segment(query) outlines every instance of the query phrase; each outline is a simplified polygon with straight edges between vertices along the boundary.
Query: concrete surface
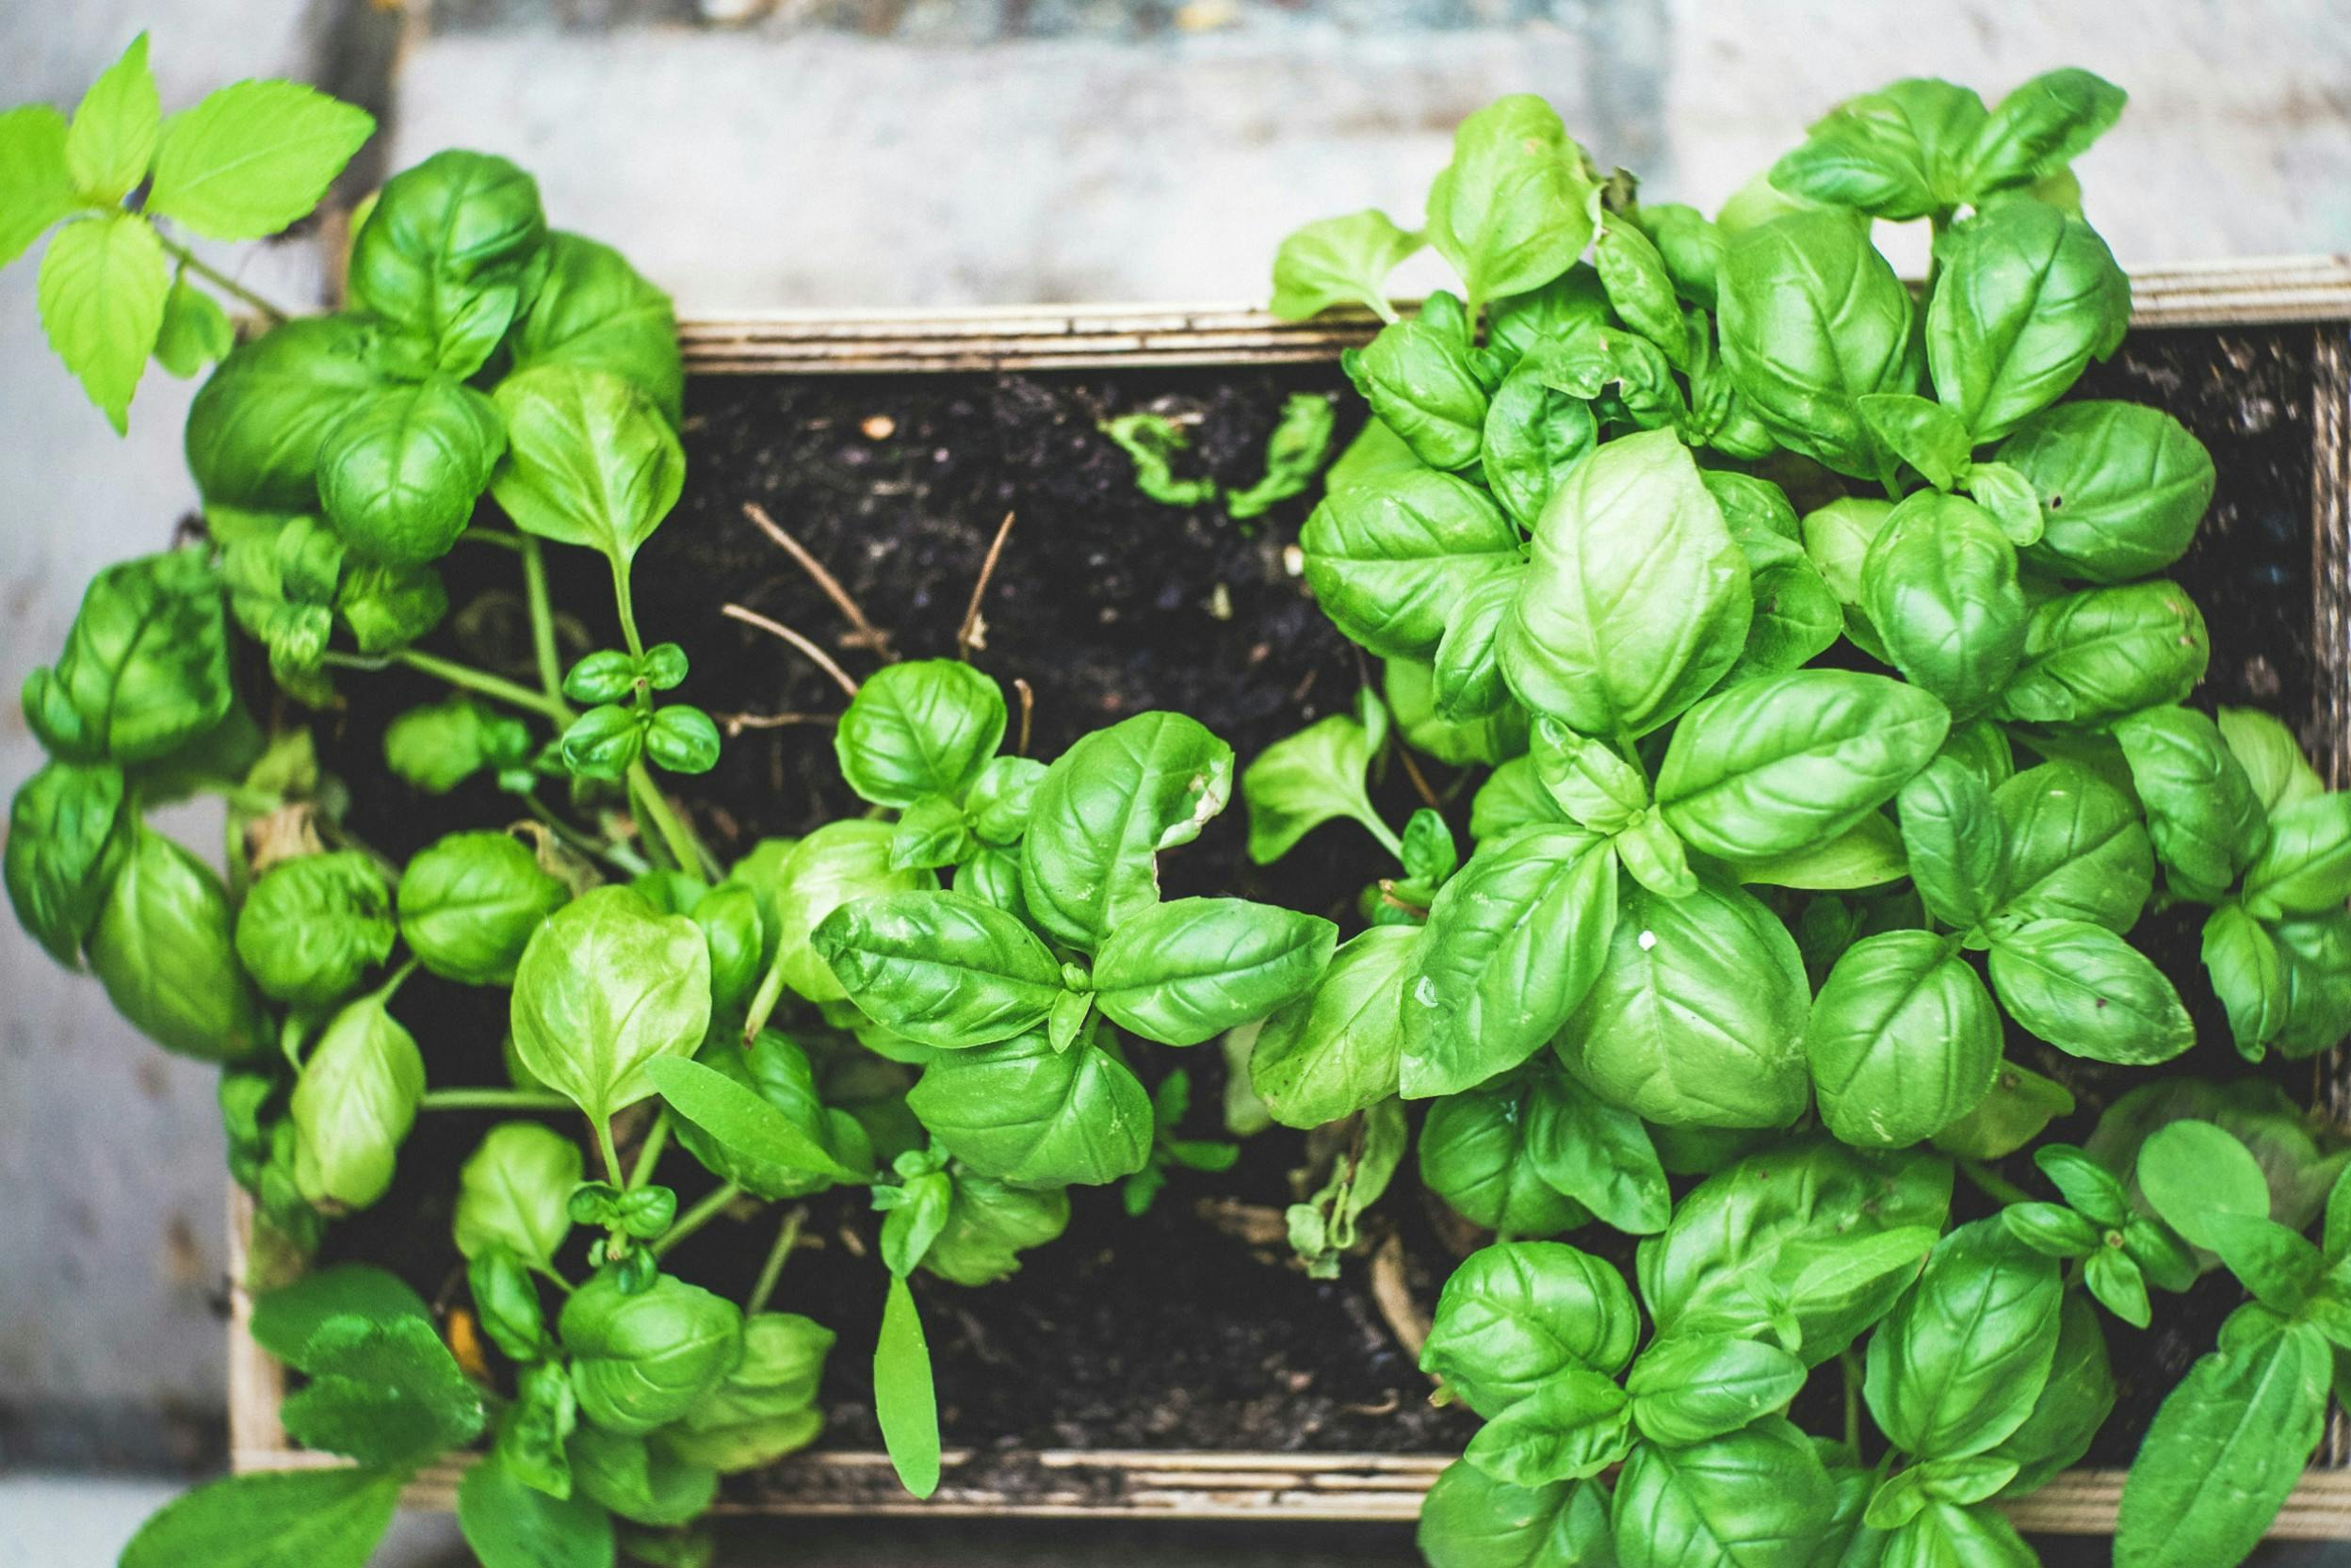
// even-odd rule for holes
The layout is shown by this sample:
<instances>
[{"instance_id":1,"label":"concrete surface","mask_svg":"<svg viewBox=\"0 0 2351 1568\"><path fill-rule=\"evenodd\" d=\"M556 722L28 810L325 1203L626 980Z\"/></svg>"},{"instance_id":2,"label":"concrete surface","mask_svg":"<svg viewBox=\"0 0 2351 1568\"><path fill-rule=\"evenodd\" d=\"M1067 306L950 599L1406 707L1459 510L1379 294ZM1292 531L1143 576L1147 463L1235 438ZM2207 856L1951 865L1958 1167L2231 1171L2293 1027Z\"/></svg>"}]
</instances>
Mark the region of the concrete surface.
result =
<instances>
[{"instance_id":1,"label":"concrete surface","mask_svg":"<svg viewBox=\"0 0 2351 1568\"><path fill-rule=\"evenodd\" d=\"M2091 210L2127 261L2343 249L2351 232L2351 11L2324 0L1889 5L1842 0L413 0L404 17L396 0L93 0L0 7L0 102L71 101L140 24L151 25L168 107L245 73L304 73L390 110L385 147L396 164L453 142L511 153L538 172L556 220L620 243L691 309L1260 298L1273 243L1303 219L1376 202L1411 222L1458 117L1502 90L1545 91L1600 158L1640 168L1651 189L1712 203L1843 94L1927 69L1998 89L2053 63L2089 64L2133 90L2131 114L2082 168ZM60 974L9 922L0 926L0 1465L180 1467L204 1459L219 1404L220 1170L210 1072L165 1057L128 1034L89 981ZM176 444L188 389L151 371L126 441L115 441L49 355L33 318L31 260L0 273L0 685L53 654L95 568L162 542L190 499ZM295 304L318 298L316 260L300 242L233 252L238 272ZM95 1544L9 1558L64 1494L0 1491L0 1562L105 1560ZM0 718L0 781L12 787L39 760L12 703ZM209 846L218 831L200 818L178 825L187 842ZM79 1542L95 1542L134 1505L119 1501Z\"/></svg>"}]
</instances>

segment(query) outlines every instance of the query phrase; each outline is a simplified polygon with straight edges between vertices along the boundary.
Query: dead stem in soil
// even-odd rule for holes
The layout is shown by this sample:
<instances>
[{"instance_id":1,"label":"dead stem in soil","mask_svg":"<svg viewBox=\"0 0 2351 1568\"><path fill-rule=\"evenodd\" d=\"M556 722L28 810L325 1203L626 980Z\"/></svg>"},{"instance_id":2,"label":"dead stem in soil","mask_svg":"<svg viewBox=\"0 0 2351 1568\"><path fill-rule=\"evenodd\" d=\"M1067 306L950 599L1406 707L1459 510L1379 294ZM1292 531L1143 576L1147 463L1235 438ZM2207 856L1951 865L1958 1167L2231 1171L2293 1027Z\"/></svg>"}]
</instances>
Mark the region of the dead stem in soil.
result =
<instances>
[{"instance_id":1,"label":"dead stem in soil","mask_svg":"<svg viewBox=\"0 0 2351 1568\"><path fill-rule=\"evenodd\" d=\"M748 731L758 731L803 725L834 727L838 721L837 716L820 713L790 712L765 715L744 712L717 714L712 716L729 738L737 737Z\"/></svg>"},{"instance_id":2,"label":"dead stem in soil","mask_svg":"<svg viewBox=\"0 0 2351 1568\"><path fill-rule=\"evenodd\" d=\"M858 683L844 671L838 663L810 639L785 624L736 604L728 603L722 607L722 614L784 639L834 679L853 701L858 692Z\"/></svg>"},{"instance_id":3,"label":"dead stem in soil","mask_svg":"<svg viewBox=\"0 0 2351 1568\"><path fill-rule=\"evenodd\" d=\"M755 502L745 502L742 509L746 516L776 544L789 554L851 622L853 631L842 639L845 646L862 646L869 649L885 662L894 662L899 655L890 648L888 634L876 627L864 613L860 606L833 574Z\"/></svg>"},{"instance_id":4,"label":"dead stem in soil","mask_svg":"<svg viewBox=\"0 0 2351 1568\"><path fill-rule=\"evenodd\" d=\"M1015 754L1026 757L1030 748L1034 703L1034 691L1025 678L1015 677L1013 683L1019 699L1020 719Z\"/></svg>"},{"instance_id":5,"label":"dead stem in soil","mask_svg":"<svg viewBox=\"0 0 2351 1568\"><path fill-rule=\"evenodd\" d=\"M981 613L985 590L997 567L1004 545L1016 515L1013 511L1007 511L984 558L957 637L957 656L967 661L971 648L984 648L984 625Z\"/></svg>"}]
</instances>

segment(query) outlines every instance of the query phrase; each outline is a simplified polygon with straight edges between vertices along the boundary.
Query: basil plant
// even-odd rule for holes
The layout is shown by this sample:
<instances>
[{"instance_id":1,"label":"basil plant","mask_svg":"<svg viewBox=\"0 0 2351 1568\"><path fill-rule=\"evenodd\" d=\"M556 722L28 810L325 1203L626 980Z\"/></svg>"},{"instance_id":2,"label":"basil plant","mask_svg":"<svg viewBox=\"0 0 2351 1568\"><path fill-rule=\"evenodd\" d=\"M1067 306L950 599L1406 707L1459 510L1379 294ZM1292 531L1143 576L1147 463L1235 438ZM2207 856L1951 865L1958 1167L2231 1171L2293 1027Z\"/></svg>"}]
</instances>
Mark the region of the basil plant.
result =
<instances>
[{"instance_id":1,"label":"basil plant","mask_svg":"<svg viewBox=\"0 0 2351 1568\"><path fill-rule=\"evenodd\" d=\"M1500 1235L1448 1285L1423 1366L1487 1424L1430 1497L1420 1543L1437 1567L2035 1560L1995 1509L2080 1458L2114 1399L2104 1336L2150 1323L2148 1289L2185 1290L2215 1252L2254 1295L2148 1433L2123 1506L2118 1563L2224 1563L2251 1549L2314 1446L2337 1344L2327 1252L2299 1237L2317 1206L2278 1207L2249 1156L2228 1197L2197 1190L2169 1142L2104 1165L2052 1143L2038 1157L2066 1202L2041 1202L1990 1169L2073 1108L2068 1062L2155 1070L2198 1043L2180 985L2139 945L2149 911L2198 912L2204 975L2244 1059L2312 1057L2351 1033L2351 795L2329 791L2276 717L2198 702L2210 640L2176 566L2213 494L2214 464L2189 431L2158 409L2067 395L2124 337L2130 285L2083 211L2070 163L2120 116L2124 94L2084 71L2032 79L1994 105L1949 82L1912 78L1844 103L1712 218L1603 176L1538 98L1508 97L1464 121L1417 234L1373 211L1307 225L1274 262L1274 310L1296 317L1352 301L1386 323L1343 363L1370 414L1300 536L1305 582L1336 626L1382 665L1381 691L1272 747L1243 773L1254 856L1270 863L1320 823L1354 820L1381 846L1354 934L1318 984L1256 1034L1249 1067L1273 1118L1311 1128L1426 1101L1417 1145L1423 1184L1467 1223ZM1782 1414L1820 1366L1841 1369L1850 1418L1837 1439L1807 1439ZM1597 1222L1635 1237L1651 1338L1615 1270L1552 1238ZM1387 272L1426 244L1461 280L1403 314L1384 297ZM1873 244L1877 220L1930 226L1930 276L1907 287ZM1372 783L1403 750L1430 804L1398 833L1374 807ZM1949 1227L1954 1164L2009 1207ZM1435 809L1471 789L1465 859Z\"/></svg>"}]
</instances>

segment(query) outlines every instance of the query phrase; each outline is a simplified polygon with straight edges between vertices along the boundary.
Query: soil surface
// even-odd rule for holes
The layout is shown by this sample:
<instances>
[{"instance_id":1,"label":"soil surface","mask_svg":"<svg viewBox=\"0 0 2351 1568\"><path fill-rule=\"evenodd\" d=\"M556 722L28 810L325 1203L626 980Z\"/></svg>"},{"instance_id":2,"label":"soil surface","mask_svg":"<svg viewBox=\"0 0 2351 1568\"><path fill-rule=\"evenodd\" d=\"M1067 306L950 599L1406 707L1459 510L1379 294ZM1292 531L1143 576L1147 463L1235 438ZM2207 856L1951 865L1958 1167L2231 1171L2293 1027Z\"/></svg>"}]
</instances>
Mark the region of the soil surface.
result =
<instances>
[{"instance_id":1,"label":"soil surface","mask_svg":"<svg viewBox=\"0 0 2351 1568\"><path fill-rule=\"evenodd\" d=\"M719 715L818 717L742 733L686 802L724 856L855 807L835 772L828 723L844 696L806 656L719 613L730 602L791 625L859 675L877 660L809 576L743 515L755 502L827 567L904 656L950 655L983 559L1006 512L1016 517L983 599L978 666L1033 693L1030 753L1048 757L1089 729L1152 707L1191 712L1248 759L1268 743L1352 701L1365 666L1309 600L1290 563L1305 498L1241 526L1217 508L1170 509L1137 493L1128 459L1096 431L1097 419L1146 406L1176 416L1194 437L1184 470L1249 484L1286 396L1304 391L1338 396L1341 442L1361 417L1329 367L695 380L688 393L689 494L637 566L640 624L691 655L687 696ZM1361 1258L1337 1282L1307 1281L1277 1233L1301 1140L1278 1130L1254 1140L1227 1175L1177 1173L1148 1216L1127 1220L1111 1190L1078 1190L1070 1231L1005 1284L971 1291L918 1281L949 1444L1004 1454L1002 1483L1018 1484L1017 1451L1044 1447L1419 1452L1457 1450L1473 1423L1426 1404L1428 1387L1376 1305ZM2137 398L2170 410L2209 445L2219 470L2218 498L2179 575L2205 611L2214 655L2198 702L2253 703L2283 713L2314 742L2310 328L2138 332L2080 394ZM779 1301L841 1331L826 1381L827 1447L876 1447L867 1364L884 1276L870 1254L875 1218L836 1198L819 1201ZM396 1262L430 1295L462 1291L447 1239L448 1172L493 1118L439 1114L423 1119L392 1197L332 1233L333 1253ZM1238 803L1193 846L1168 858L1169 892L1236 890L1338 914L1377 862L1364 835L1342 824L1317 831L1268 878L1241 855L1246 816ZM361 788L353 826L394 852L511 814L486 789L423 805L366 763L385 714L433 692L384 679L329 740L330 760ZM2124 1398L2090 1461L2125 1463L2152 1411L2238 1298L2217 1276L2185 1299L2164 1299L2148 1334L2109 1329ZM490 997L420 978L401 998L440 1084L495 1081L501 1009ZM2178 1071L2240 1074L2200 969L2194 921L2153 915L2138 933L2187 996L2207 1039ZM1401 1241L1405 1283L1425 1311L1465 1237L1439 1229L1407 1166L1378 1212ZM471 659L527 672L519 597L451 575L462 611L442 637ZM718 1288L747 1286L771 1234L766 1222L714 1225L678 1253L681 1270ZM2082 1110L2055 1132L2080 1139L2113 1094L2139 1080L2015 1038L2011 1052L2073 1089ZM1216 1136L1224 1065L1213 1047L1153 1054L1145 1076L1181 1065L1193 1075L1192 1135ZM559 562L559 603L603 603L600 574L575 559ZM2305 1104L2324 1088L2313 1063L2272 1069ZM566 626L575 651L617 640L610 626ZM1572 1239L1613 1254L1630 1249L1598 1228ZM675 1157L662 1169L690 1202L698 1185ZM1399 820L1411 800L1399 777L1381 785Z\"/></svg>"}]
</instances>

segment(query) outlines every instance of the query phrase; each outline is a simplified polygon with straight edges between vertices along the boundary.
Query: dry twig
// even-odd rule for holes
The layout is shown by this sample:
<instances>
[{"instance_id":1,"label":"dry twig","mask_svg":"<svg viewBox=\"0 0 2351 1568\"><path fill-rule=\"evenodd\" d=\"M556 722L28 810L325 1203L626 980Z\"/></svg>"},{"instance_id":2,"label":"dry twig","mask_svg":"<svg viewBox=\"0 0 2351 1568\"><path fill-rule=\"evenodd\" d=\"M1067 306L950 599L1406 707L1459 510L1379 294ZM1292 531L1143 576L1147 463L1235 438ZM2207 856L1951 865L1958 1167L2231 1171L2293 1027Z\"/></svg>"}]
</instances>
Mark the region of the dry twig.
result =
<instances>
[{"instance_id":1,"label":"dry twig","mask_svg":"<svg viewBox=\"0 0 2351 1568\"><path fill-rule=\"evenodd\" d=\"M984 558L958 634L957 642L958 657L967 659L970 649L975 643L985 646L980 636L981 605L985 590L995 570L1016 514L1009 510L1001 523Z\"/></svg>"},{"instance_id":2,"label":"dry twig","mask_svg":"<svg viewBox=\"0 0 2351 1568\"><path fill-rule=\"evenodd\" d=\"M1030 748L1034 702L1033 689L1025 678L1015 677L1013 683L1020 702L1020 719L1015 754L1026 757Z\"/></svg>"},{"instance_id":3,"label":"dry twig","mask_svg":"<svg viewBox=\"0 0 2351 1568\"><path fill-rule=\"evenodd\" d=\"M858 683L844 671L836 661L812 641L788 626L738 605L730 603L722 606L722 613L784 639L806 655L835 681L853 701L858 691Z\"/></svg>"},{"instance_id":4,"label":"dry twig","mask_svg":"<svg viewBox=\"0 0 2351 1568\"><path fill-rule=\"evenodd\" d=\"M738 712L712 715L729 738L738 737L747 731L767 730L803 725L832 726L837 723L837 715L800 712L759 714Z\"/></svg>"},{"instance_id":5,"label":"dry twig","mask_svg":"<svg viewBox=\"0 0 2351 1568\"><path fill-rule=\"evenodd\" d=\"M754 501L743 504L743 513L773 542L792 557L851 622L854 631L843 640L846 645L866 646L885 661L894 661L898 656L890 648L888 635L875 626L835 576Z\"/></svg>"}]
</instances>

